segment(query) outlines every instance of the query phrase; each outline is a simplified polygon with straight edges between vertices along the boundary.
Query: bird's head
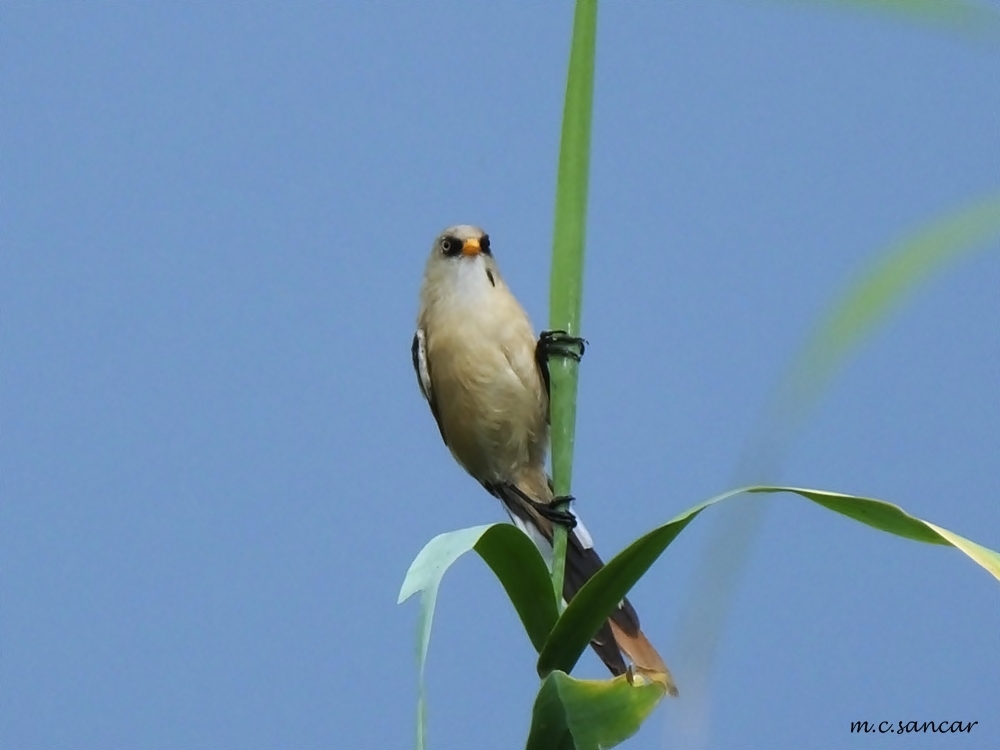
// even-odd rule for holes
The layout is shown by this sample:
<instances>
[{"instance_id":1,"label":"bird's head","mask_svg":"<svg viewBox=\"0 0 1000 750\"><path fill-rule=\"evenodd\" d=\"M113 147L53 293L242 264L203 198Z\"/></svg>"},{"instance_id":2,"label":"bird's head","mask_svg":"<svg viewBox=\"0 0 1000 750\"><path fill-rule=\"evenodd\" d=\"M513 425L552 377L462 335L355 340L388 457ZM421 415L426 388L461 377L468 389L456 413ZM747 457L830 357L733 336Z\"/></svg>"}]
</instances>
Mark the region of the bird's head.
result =
<instances>
[{"instance_id":1,"label":"bird's head","mask_svg":"<svg viewBox=\"0 0 1000 750\"><path fill-rule=\"evenodd\" d=\"M471 225L458 225L446 229L435 241L434 251L446 258L453 259L473 258L480 255L491 256L490 242L489 237L481 228Z\"/></svg>"}]
</instances>

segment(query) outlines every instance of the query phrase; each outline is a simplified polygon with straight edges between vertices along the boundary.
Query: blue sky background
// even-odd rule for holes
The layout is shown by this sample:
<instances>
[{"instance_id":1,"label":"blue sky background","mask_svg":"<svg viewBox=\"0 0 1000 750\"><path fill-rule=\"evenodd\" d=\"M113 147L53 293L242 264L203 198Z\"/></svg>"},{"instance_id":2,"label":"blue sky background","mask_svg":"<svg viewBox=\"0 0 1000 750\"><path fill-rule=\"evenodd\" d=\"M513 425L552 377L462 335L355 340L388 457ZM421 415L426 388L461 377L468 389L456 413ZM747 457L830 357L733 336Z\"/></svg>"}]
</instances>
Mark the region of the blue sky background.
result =
<instances>
[{"instance_id":1,"label":"blue sky background","mask_svg":"<svg viewBox=\"0 0 1000 750\"><path fill-rule=\"evenodd\" d=\"M408 562L435 533L502 519L501 508L451 461L416 386L408 353L422 268L433 237L446 225L471 221L487 228L505 275L540 329L545 324L556 161L572 4L440 2L413 3L162 4L5 3L0 20L0 272L2 511L0 518L0 744L5 748L403 748L413 745L415 604L394 604ZM600 17L583 332L591 344L582 369L574 492L605 557L695 502L730 487L737 461L780 374L829 304L891 240L995 190L1000 182L1000 58L995 45L881 16L783 2L604 3ZM683 692L700 678L677 647L694 571L725 506L697 519L633 593L647 632L674 667L683 697L663 704L628 747L891 747L992 746L1000 742L1000 601L996 582L957 552L889 537L791 497L773 500L731 606L704 704ZM962 262L924 288L852 360L787 454L781 481L880 497L994 548L1000 548L1000 260L994 248ZM522 744L537 683L532 650L500 588L472 557L456 566L443 587L427 672L432 748L512 748ZM855 720L979 720L971 738L848 737ZM588 654L578 674L602 677L602 666Z\"/></svg>"}]
</instances>

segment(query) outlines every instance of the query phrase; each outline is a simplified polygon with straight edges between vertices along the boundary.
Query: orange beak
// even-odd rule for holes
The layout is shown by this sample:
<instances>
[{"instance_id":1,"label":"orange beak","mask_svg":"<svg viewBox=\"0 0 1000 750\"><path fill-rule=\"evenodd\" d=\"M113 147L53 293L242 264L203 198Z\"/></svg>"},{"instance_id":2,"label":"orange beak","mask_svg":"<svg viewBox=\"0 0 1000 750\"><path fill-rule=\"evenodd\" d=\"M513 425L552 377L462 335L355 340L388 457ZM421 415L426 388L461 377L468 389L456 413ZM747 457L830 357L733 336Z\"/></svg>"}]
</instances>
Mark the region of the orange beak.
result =
<instances>
[{"instance_id":1,"label":"orange beak","mask_svg":"<svg viewBox=\"0 0 1000 750\"><path fill-rule=\"evenodd\" d=\"M470 238L465 241L462 248L462 255L471 256L480 253L481 249L479 241L477 238Z\"/></svg>"}]
</instances>

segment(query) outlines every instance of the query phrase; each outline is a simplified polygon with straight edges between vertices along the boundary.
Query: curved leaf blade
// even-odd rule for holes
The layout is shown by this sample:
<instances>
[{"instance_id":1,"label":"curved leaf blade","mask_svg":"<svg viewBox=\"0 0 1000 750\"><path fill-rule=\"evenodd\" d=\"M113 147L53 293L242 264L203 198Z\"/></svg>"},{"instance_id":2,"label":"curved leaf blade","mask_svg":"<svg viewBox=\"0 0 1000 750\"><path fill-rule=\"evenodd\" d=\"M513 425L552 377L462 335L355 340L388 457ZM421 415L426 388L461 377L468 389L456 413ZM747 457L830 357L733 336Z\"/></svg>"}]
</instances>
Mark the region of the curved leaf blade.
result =
<instances>
[{"instance_id":1,"label":"curved leaf blade","mask_svg":"<svg viewBox=\"0 0 1000 750\"><path fill-rule=\"evenodd\" d=\"M475 550L489 566L500 581L519 616L536 650L541 648L558 615L552 595L548 569L538 550L525 534L510 524L499 523L463 529L439 535L426 544L411 564L399 592L398 604L419 592L421 597L418 625L418 706L416 747L421 750L426 746L426 703L424 673L438 590L444 574L465 553Z\"/></svg>"},{"instance_id":2,"label":"curved leaf blade","mask_svg":"<svg viewBox=\"0 0 1000 750\"><path fill-rule=\"evenodd\" d=\"M926 522L929 527L933 529L943 538L982 566L996 578L1000 581L1000 552L992 550L952 532L929 522Z\"/></svg>"},{"instance_id":3,"label":"curved leaf blade","mask_svg":"<svg viewBox=\"0 0 1000 750\"><path fill-rule=\"evenodd\" d=\"M955 533L909 514L897 505L880 500L818 490L779 486L760 486L746 489L752 493L791 493L799 495L829 509L877 529L902 537L928 543L955 547L1000 581L1000 553L978 544Z\"/></svg>"},{"instance_id":4,"label":"curved leaf blade","mask_svg":"<svg viewBox=\"0 0 1000 750\"><path fill-rule=\"evenodd\" d=\"M665 694L665 689L658 683L630 684L624 675L607 681L577 680L560 671L554 671L545 678L536 698L527 746L527 750L597 750L614 747L632 736Z\"/></svg>"},{"instance_id":5,"label":"curved leaf blade","mask_svg":"<svg viewBox=\"0 0 1000 750\"><path fill-rule=\"evenodd\" d=\"M810 500L823 507L885 532L925 543L954 546L1000 581L1000 554L945 529L911 515L898 506L881 500L825 491L783 486L753 486L730 491L695 506L635 541L613 558L585 584L566 608L553 628L539 656L537 668L541 676L557 670L570 671L602 623L681 531L706 507L745 493L771 494L776 493L792 493Z\"/></svg>"},{"instance_id":6,"label":"curved leaf blade","mask_svg":"<svg viewBox=\"0 0 1000 750\"><path fill-rule=\"evenodd\" d=\"M449 567L461 556L470 550L490 526L485 525L439 535L433 538L418 554L411 564L399 593L397 603L401 603L416 593L422 593L417 627L418 693L416 749L423 750L426 746L426 696L424 672L438 590L441 579Z\"/></svg>"}]
</instances>

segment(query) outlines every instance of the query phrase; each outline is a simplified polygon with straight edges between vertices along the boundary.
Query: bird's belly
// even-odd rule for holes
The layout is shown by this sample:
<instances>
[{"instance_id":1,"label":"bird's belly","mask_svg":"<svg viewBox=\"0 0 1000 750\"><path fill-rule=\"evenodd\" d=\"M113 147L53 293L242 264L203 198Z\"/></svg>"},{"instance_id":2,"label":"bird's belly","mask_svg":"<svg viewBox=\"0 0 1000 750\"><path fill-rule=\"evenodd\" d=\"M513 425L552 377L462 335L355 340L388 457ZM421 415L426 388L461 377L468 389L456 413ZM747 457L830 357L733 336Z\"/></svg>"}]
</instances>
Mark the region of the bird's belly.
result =
<instances>
[{"instance_id":1,"label":"bird's belly","mask_svg":"<svg viewBox=\"0 0 1000 750\"><path fill-rule=\"evenodd\" d=\"M437 403L444 432L451 452L470 474L480 481L513 481L525 467L544 460L547 432L546 406L542 398L541 382L534 370L519 375L501 349L497 348L487 355L487 351L477 352L476 358L456 356L447 361L435 360L435 393L451 395Z\"/></svg>"}]
</instances>

